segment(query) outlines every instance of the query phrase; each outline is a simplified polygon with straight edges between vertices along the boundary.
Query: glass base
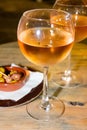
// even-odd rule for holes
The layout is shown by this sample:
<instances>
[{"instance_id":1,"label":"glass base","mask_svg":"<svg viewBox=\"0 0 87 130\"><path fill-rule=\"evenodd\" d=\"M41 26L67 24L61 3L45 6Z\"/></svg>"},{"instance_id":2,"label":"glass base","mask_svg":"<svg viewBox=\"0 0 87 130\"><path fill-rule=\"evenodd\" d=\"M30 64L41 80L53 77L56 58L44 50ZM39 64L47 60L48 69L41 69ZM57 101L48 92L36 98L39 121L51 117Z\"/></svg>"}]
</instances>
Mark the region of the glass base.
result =
<instances>
[{"instance_id":1,"label":"glass base","mask_svg":"<svg viewBox=\"0 0 87 130\"><path fill-rule=\"evenodd\" d=\"M55 76L57 78L53 79L53 80L56 85L58 85L58 87L66 88L79 87L81 84L81 80L77 74L75 74L77 73L73 71L71 72L71 71L67 73L67 72L56 73Z\"/></svg>"},{"instance_id":2,"label":"glass base","mask_svg":"<svg viewBox=\"0 0 87 130\"><path fill-rule=\"evenodd\" d=\"M35 100L27 105L26 108L28 114L33 118L38 120L42 120L47 121L52 120L52 121L59 118L64 112L65 108L64 103L62 101L55 97L50 97L49 101L51 106L50 109L44 109L41 104L41 100L39 99Z\"/></svg>"}]
</instances>

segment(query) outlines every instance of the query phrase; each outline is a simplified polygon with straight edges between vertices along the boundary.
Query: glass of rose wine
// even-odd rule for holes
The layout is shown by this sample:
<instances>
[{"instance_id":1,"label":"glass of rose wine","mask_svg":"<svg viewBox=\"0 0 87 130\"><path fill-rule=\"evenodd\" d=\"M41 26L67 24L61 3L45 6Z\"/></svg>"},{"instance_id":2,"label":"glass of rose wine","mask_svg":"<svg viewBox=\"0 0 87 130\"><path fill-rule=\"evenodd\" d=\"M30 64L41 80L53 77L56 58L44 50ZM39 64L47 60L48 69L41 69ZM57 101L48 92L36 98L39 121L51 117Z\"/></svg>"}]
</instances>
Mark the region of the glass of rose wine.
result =
<instances>
[{"instance_id":1,"label":"glass of rose wine","mask_svg":"<svg viewBox=\"0 0 87 130\"><path fill-rule=\"evenodd\" d=\"M74 44L77 43L78 43L87 38L87 0L56 0L55 4L54 2L53 8L60 10L66 11L70 13L71 15L72 13L73 22L74 20L75 33L75 37ZM67 60L68 58L67 65L68 66L67 69L63 72L58 72L54 75L56 75L55 77L57 78L53 79L56 84L58 84L58 86L63 87L77 87L82 85L81 80L79 77L78 73L76 71L72 70L71 69L71 64L70 62L71 58L71 54L69 54Z\"/></svg>"},{"instance_id":2,"label":"glass of rose wine","mask_svg":"<svg viewBox=\"0 0 87 130\"><path fill-rule=\"evenodd\" d=\"M35 10L30 10L23 13L22 17L21 17L19 22L17 31L18 43L21 51L25 57L26 58L32 63L42 67L44 68L43 79L43 89L42 100L38 99L31 102L27 105L27 113L32 117L35 119L40 120L47 120L45 121L56 119L63 113L64 109L64 105L62 101L55 97L49 97L48 94L48 77L47 79L48 73L48 68L58 62L58 63L63 61L67 56L70 52L72 48L74 39L74 28L71 16L70 14L64 11L58 11L54 9L33 9Z\"/></svg>"}]
</instances>

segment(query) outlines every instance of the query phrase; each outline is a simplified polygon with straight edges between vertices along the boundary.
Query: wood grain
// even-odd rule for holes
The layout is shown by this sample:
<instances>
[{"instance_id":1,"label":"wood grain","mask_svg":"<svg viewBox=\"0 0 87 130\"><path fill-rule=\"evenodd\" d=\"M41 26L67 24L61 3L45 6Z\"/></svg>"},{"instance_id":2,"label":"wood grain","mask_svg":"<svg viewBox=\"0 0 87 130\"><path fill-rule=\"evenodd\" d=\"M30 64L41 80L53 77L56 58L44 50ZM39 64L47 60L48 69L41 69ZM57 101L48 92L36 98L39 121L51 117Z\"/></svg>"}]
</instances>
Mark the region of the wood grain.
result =
<instances>
[{"instance_id":1,"label":"wood grain","mask_svg":"<svg viewBox=\"0 0 87 130\"><path fill-rule=\"evenodd\" d=\"M69 88L64 89L60 89L57 85L54 85L54 82L52 81L52 77L50 80L50 85L49 92L50 94L54 94L64 101L65 106L65 110L63 115L57 120L46 122L38 121L33 119L27 114L26 109L26 105L20 107L12 108L0 108L0 130L87 130L87 44L85 43L81 43L79 44L75 44L73 49L72 52L72 62L71 60L72 69L79 73L79 76L81 80L81 82L85 84L80 87L76 88L72 88L68 89ZM5 65L13 63L18 64L20 64L37 68L38 70L38 67L33 65L26 60L21 53L18 47L17 42L13 42L9 43L0 45L0 65ZM55 77L55 73L57 70L61 71L63 67L64 70L65 68L65 60L64 62L58 65L55 65L55 67L50 69L50 71ZM72 105L71 106L70 101L75 102L81 102L85 104L83 106L79 105Z\"/></svg>"}]
</instances>

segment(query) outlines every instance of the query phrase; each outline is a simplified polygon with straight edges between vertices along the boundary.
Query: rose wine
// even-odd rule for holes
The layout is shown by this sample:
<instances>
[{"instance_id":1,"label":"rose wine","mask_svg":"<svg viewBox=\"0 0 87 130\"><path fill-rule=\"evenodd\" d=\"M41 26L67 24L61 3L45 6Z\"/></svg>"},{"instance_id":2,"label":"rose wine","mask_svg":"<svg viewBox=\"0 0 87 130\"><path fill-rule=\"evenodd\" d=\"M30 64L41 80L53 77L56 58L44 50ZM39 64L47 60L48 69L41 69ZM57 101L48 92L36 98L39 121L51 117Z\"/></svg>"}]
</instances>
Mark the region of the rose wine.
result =
<instances>
[{"instance_id":1,"label":"rose wine","mask_svg":"<svg viewBox=\"0 0 87 130\"><path fill-rule=\"evenodd\" d=\"M53 29L49 27L50 28L36 28L28 29L20 33L19 37L18 38L18 42L21 50L24 55L29 61L38 65L48 66L54 64L58 62L60 62L68 55L72 48L73 44L73 38L71 34L71 33L68 32L61 29L56 28L54 29Z\"/></svg>"},{"instance_id":2,"label":"rose wine","mask_svg":"<svg viewBox=\"0 0 87 130\"><path fill-rule=\"evenodd\" d=\"M74 16L75 22L75 42L78 42L84 40L86 37L87 39L87 16L76 15Z\"/></svg>"}]
</instances>

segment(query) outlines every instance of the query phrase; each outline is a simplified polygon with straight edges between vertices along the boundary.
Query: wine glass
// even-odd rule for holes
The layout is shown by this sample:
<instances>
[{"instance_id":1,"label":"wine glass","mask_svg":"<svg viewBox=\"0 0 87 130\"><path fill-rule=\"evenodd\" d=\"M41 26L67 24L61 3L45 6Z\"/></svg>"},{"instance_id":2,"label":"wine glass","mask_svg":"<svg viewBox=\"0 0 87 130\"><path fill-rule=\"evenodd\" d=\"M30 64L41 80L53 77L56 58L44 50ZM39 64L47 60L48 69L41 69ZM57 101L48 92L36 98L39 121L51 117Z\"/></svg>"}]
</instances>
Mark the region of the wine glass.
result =
<instances>
[{"instance_id":1,"label":"wine glass","mask_svg":"<svg viewBox=\"0 0 87 130\"><path fill-rule=\"evenodd\" d=\"M87 38L87 0L56 0L56 1L53 6L53 8L66 11L72 14L73 22L74 20L75 32L75 38L74 43L76 43L80 42L85 39ZM76 71L72 70L71 69L71 65L70 61L71 57L71 54L69 54L67 60L68 58L67 65L67 69L63 72L58 73L54 74L56 75L55 77L57 78L53 79L55 83L61 87L77 87L82 85L81 80L79 77L79 75Z\"/></svg>"},{"instance_id":2,"label":"wine glass","mask_svg":"<svg viewBox=\"0 0 87 130\"><path fill-rule=\"evenodd\" d=\"M64 105L62 101L55 97L49 97L48 94L48 78L47 80L48 72L48 68L58 62L58 63L63 61L70 52L72 48L73 44L74 36L74 28L71 16L70 14L64 11L58 11L54 9L33 9L35 10L30 10L23 13L22 17L21 17L19 22L17 31L18 43L21 51L25 57L26 58L32 63L42 67L44 68L43 79L43 89L42 100L40 100L38 99L33 101L27 105L27 111L29 115L35 119L40 120L50 120L57 119L64 111Z\"/></svg>"}]
</instances>

